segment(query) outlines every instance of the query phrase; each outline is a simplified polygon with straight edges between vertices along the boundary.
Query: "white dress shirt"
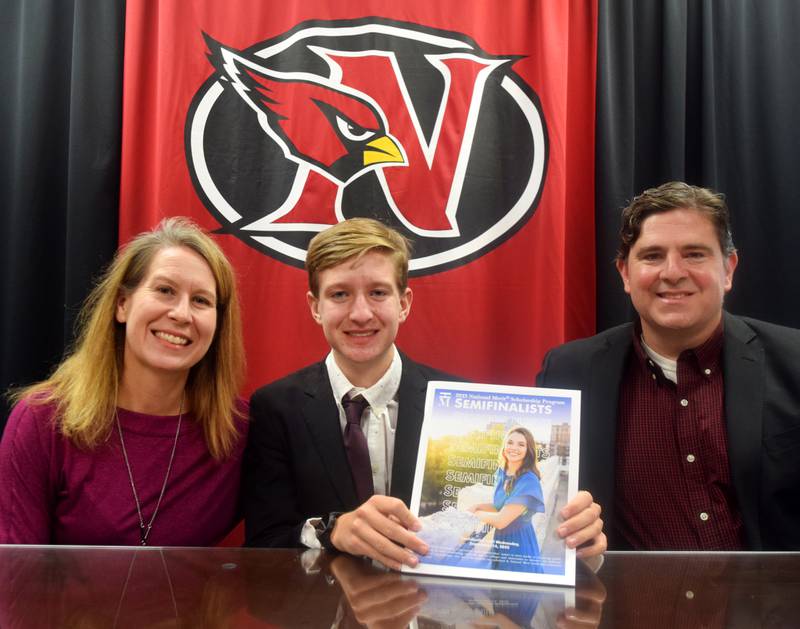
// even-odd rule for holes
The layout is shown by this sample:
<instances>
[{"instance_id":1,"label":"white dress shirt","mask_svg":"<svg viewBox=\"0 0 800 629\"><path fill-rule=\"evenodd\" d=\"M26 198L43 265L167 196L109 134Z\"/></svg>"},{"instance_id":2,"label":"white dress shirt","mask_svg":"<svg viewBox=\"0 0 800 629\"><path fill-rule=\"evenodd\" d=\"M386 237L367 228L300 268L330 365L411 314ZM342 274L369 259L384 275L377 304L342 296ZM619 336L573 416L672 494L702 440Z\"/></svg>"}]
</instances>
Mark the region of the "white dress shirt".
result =
<instances>
[{"instance_id":1,"label":"white dress shirt","mask_svg":"<svg viewBox=\"0 0 800 629\"><path fill-rule=\"evenodd\" d=\"M336 363L333 352L329 353L325 361L335 403L338 410L341 430L343 434L347 422L345 412L341 402L345 395L351 398L361 395L370 404L362 415L361 426L367 441L375 494L388 495L391 485L391 475L394 453L395 433L398 415L398 406L397 395L402 374L402 360L397 349L393 346L394 355L391 365L381 378L373 385L367 388L353 386ZM301 543L310 548L320 548L315 527L320 521L319 516L306 521L301 533Z\"/></svg>"}]
</instances>

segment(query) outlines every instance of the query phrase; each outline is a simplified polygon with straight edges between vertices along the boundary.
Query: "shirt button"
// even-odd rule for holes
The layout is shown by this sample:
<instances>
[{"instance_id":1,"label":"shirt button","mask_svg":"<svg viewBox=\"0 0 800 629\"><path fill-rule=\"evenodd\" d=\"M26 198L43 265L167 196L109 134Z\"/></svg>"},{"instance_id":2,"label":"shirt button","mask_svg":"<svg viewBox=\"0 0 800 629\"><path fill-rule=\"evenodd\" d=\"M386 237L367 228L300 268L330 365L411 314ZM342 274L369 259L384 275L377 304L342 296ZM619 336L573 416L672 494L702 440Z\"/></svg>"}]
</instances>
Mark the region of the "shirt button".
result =
<instances>
[{"instance_id":1,"label":"shirt button","mask_svg":"<svg viewBox=\"0 0 800 629\"><path fill-rule=\"evenodd\" d=\"M711 369L707 368L703 370L705 375L710 375L711 373Z\"/></svg>"},{"instance_id":2,"label":"shirt button","mask_svg":"<svg viewBox=\"0 0 800 629\"><path fill-rule=\"evenodd\" d=\"M694 592L690 590L685 591L685 595L686 599L691 600L694 598Z\"/></svg>"},{"instance_id":3,"label":"shirt button","mask_svg":"<svg viewBox=\"0 0 800 629\"><path fill-rule=\"evenodd\" d=\"M701 512L699 517L700 517L701 520L705 522L706 521L710 518L709 517L708 513L704 512Z\"/></svg>"},{"instance_id":4,"label":"shirt button","mask_svg":"<svg viewBox=\"0 0 800 629\"><path fill-rule=\"evenodd\" d=\"M695 457L693 454L689 454L686 456L686 460L690 463L696 462L695 461Z\"/></svg>"},{"instance_id":5,"label":"shirt button","mask_svg":"<svg viewBox=\"0 0 800 629\"><path fill-rule=\"evenodd\" d=\"M689 402L687 399L681 399L680 402L681 406L686 407L688 406Z\"/></svg>"},{"instance_id":6,"label":"shirt button","mask_svg":"<svg viewBox=\"0 0 800 629\"><path fill-rule=\"evenodd\" d=\"M656 380L657 378L656 374L652 373L654 374L651 374L653 380Z\"/></svg>"}]
</instances>

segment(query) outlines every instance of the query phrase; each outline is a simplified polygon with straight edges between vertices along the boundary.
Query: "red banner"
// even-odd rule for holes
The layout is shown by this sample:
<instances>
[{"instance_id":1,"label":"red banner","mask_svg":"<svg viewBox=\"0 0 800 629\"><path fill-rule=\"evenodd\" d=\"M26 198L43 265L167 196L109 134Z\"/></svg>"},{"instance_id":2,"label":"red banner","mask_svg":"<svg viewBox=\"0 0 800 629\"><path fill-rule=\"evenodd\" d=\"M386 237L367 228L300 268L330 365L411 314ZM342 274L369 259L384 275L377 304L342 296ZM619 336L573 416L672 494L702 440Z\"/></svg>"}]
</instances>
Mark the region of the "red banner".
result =
<instances>
[{"instance_id":1,"label":"red banner","mask_svg":"<svg viewBox=\"0 0 800 629\"><path fill-rule=\"evenodd\" d=\"M248 390L323 357L328 347L308 312L303 257L308 240L323 227L351 216L374 216L398 228L414 242L411 288L414 292L412 314L401 329L397 345L415 359L481 382L532 384L544 352L555 344L594 332L594 103L597 3L541 0L402 2L304 0L277 5L256 0L202 1L177 3L128 0L126 22L120 241L124 241L169 215L185 214L215 233L239 273L248 353Z\"/></svg>"}]
</instances>

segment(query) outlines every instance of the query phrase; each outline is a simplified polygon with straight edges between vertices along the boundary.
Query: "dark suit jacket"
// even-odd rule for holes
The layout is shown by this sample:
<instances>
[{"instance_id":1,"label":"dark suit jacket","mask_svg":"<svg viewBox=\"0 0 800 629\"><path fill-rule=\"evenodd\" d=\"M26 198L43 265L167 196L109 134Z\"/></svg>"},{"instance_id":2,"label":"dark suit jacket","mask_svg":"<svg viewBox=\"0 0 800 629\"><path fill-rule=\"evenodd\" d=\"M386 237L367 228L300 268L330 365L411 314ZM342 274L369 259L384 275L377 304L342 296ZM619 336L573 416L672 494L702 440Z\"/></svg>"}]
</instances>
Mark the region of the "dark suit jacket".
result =
<instances>
[{"instance_id":1,"label":"dark suit jacket","mask_svg":"<svg viewBox=\"0 0 800 629\"><path fill-rule=\"evenodd\" d=\"M725 313L723 355L725 413L732 479L745 528L748 549L757 550L800 550L800 331ZM601 506L610 549L621 548L621 540L616 539L614 525L614 473L617 412L620 386L632 345L632 324L624 324L592 337L572 342L551 350L545 358L536 383L540 386L579 389L582 393L580 486L590 491Z\"/></svg>"},{"instance_id":2,"label":"dark suit jacket","mask_svg":"<svg viewBox=\"0 0 800 629\"><path fill-rule=\"evenodd\" d=\"M324 516L331 512L347 512L359 507L344 447L339 415L324 361L312 365L257 390L250 400L251 425L244 460L243 476L245 524L245 542L247 546L292 547L299 546L302 526L309 517ZM402 356L402 373L398 396L398 417L396 429L391 494L409 505L428 381L457 379Z\"/></svg>"}]
</instances>

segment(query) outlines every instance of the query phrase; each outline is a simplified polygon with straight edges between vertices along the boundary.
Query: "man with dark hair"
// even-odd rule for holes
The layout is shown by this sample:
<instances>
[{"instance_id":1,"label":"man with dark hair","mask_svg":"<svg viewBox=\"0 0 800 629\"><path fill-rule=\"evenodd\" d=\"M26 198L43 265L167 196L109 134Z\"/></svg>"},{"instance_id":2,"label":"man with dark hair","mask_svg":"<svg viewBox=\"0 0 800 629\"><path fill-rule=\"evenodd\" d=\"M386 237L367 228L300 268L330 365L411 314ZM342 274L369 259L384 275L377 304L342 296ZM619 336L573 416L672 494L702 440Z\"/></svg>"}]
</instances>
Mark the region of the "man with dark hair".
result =
<instances>
[{"instance_id":1,"label":"man with dark hair","mask_svg":"<svg viewBox=\"0 0 800 629\"><path fill-rule=\"evenodd\" d=\"M426 554L428 546L415 535L421 524L407 508L410 500L427 385L429 380L452 380L448 375L416 362L398 352L393 344L399 328L409 314L413 296L408 284L408 244L400 234L377 221L363 218L346 220L318 234L309 245L306 262L309 278L308 305L331 348L327 358L258 390L251 399L251 423L244 465L245 543L253 546L326 548L371 557L396 570L403 564L417 565L417 554ZM598 506L584 490L564 507L558 531L570 548L582 546L577 556L588 557L602 553L606 546Z\"/></svg>"},{"instance_id":2,"label":"man with dark hair","mask_svg":"<svg viewBox=\"0 0 800 629\"><path fill-rule=\"evenodd\" d=\"M800 352L800 331L730 314L723 310L723 297L731 288L738 257L732 241L728 210L722 195L677 181L641 193L622 213L621 241L616 265L639 319L549 351L536 382L541 386L582 389L581 480L603 507L610 548L652 550L800 550Z\"/></svg>"}]
</instances>

